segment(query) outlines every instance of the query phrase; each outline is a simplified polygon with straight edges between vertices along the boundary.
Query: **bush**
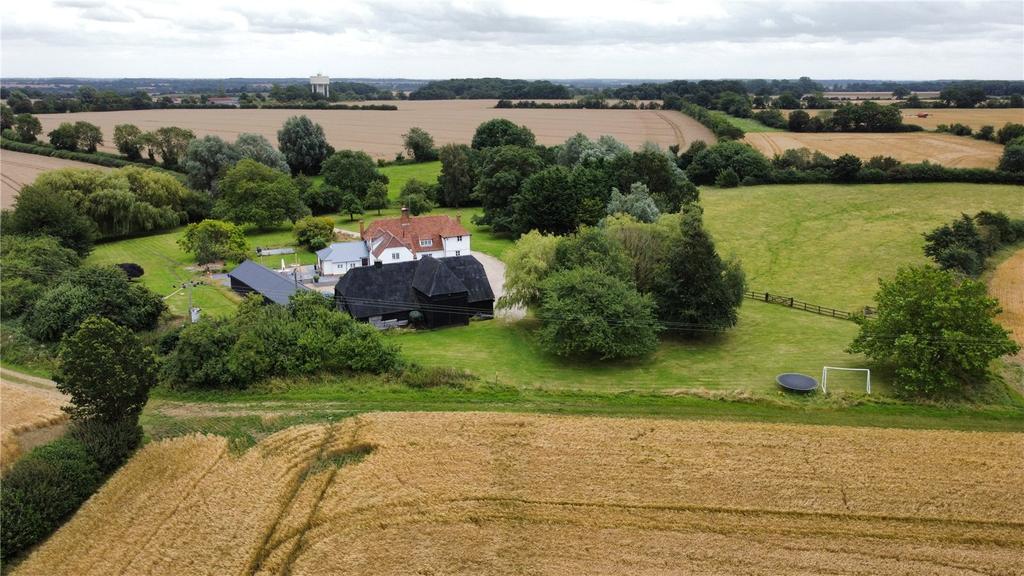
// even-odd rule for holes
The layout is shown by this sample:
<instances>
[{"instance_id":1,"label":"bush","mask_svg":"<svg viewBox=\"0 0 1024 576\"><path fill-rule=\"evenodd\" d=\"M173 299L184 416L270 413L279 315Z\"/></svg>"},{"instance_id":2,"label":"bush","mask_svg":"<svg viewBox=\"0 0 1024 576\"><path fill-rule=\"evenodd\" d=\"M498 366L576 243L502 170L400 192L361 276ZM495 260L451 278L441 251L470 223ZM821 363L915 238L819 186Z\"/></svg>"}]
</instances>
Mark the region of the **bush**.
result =
<instances>
[{"instance_id":1,"label":"bush","mask_svg":"<svg viewBox=\"0 0 1024 576\"><path fill-rule=\"evenodd\" d=\"M1018 173L1024 172L1024 143L1008 143L1005 147L998 166L998 169L1002 171Z\"/></svg>"},{"instance_id":2,"label":"bush","mask_svg":"<svg viewBox=\"0 0 1024 576\"><path fill-rule=\"evenodd\" d=\"M322 249L329 245L334 238L334 220L328 217L320 217L308 216L297 221L293 228L293 232L299 244L307 247L314 252Z\"/></svg>"},{"instance_id":3,"label":"bush","mask_svg":"<svg viewBox=\"0 0 1024 576\"><path fill-rule=\"evenodd\" d=\"M729 167L719 172L714 185L724 188L732 188L740 186L740 181L739 177L734 169Z\"/></svg>"},{"instance_id":4,"label":"bush","mask_svg":"<svg viewBox=\"0 0 1024 576\"><path fill-rule=\"evenodd\" d=\"M953 123L955 124L949 125L946 131L953 135L960 136L969 136L972 134L972 130L969 126L959 123Z\"/></svg>"},{"instance_id":5,"label":"bush","mask_svg":"<svg viewBox=\"0 0 1024 576\"><path fill-rule=\"evenodd\" d=\"M90 456L88 450L78 441L66 437L39 447L16 462L3 479L3 489L0 493L0 514L3 520L0 530L0 558L9 559L43 540L95 492L103 480L100 469Z\"/></svg>"},{"instance_id":6,"label":"bush","mask_svg":"<svg viewBox=\"0 0 1024 576\"><path fill-rule=\"evenodd\" d=\"M1014 123L1006 123L1003 127L999 129L996 136L996 140L1001 144L1006 144L1015 139L1024 136L1024 124Z\"/></svg>"},{"instance_id":7,"label":"bush","mask_svg":"<svg viewBox=\"0 0 1024 576\"><path fill-rule=\"evenodd\" d=\"M128 459L141 442L143 433L142 427L138 425L136 418L127 418L108 423L96 420L76 421L70 427L69 432L70 436L82 445L104 475L108 475L114 472Z\"/></svg>"},{"instance_id":8,"label":"bush","mask_svg":"<svg viewBox=\"0 0 1024 576\"><path fill-rule=\"evenodd\" d=\"M177 242L182 249L193 254L199 264L206 264L219 260L243 261L248 250L247 240L241 229L233 223L216 220L204 220L198 223L189 225L182 236Z\"/></svg>"}]
</instances>

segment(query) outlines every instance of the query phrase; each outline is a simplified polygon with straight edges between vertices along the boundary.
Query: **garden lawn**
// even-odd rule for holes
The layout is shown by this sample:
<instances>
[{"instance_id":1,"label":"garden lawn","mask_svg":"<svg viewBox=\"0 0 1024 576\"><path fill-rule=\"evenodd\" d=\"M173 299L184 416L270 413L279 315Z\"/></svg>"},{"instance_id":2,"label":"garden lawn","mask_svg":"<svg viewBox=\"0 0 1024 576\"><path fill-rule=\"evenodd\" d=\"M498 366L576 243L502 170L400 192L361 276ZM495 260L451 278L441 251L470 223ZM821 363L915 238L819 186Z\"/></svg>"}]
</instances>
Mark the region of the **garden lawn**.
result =
<instances>
[{"instance_id":1,"label":"garden lawn","mask_svg":"<svg viewBox=\"0 0 1024 576\"><path fill-rule=\"evenodd\" d=\"M597 391L601 392L642 391L702 388L717 390L741 390L760 393L776 393L775 375L784 372L801 372L818 377L823 365L856 367L866 365L863 357L843 352L858 330L853 322L828 318L754 301L745 301L741 309L739 326L721 335L699 341L665 337L653 357L632 361L570 361L548 354L539 346L533 333L539 324L529 319L515 324L497 320L473 322L467 327L456 327L432 331L394 333L392 337L400 344L406 357L425 366L449 366L468 370L487 382L530 388ZM836 388L855 393L863 393L863 378L842 379ZM884 375L878 374L873 380L876 392L884 394L887 388Z\"/></svg>"},{"instance_id":2,"label":"garden lawn","mask_svg":"<svg viewBox=\"0 0 1024 576\"><path fill-rule=\"evenodd\" d=\"M891 278L900 266L930 262L923 254L923 234L965 213L972 214L980 210L1003 211L1014 218L1024 217L1024 189L1016 185L932 184L839 185L781 185L700 190L705 222L723 256L734 254L740 258L750 289L787 295L816 304L853 311L872 304L879 278Z\"/></svg>"},{"instance_id":3,"label":"garden lawn","mask_svg":"<svg viewBox=\"0 0 1024 576\"><path fill-rule=\"evenodd\" d=\"M221 316L232 312L239 301L239 297L228 288L219 284L208 275L190 268L197 267L194 258L179 247L177 241L183 234L185 228L178 228L161 234L98 244L88 259L86 263L104 265L131 262L141 265L146 272L140 280L154 292L165 297L171 312L179 316L187 315L188 304L187 291L178 289L188 280L200 281L205 284L193 288L193 305L199 307L204 315ZM282 257L288 265L298 261L303 264L315 263L315 255L306 249L297 247L296 255L258 257L255 251L256 247L275 247L296 246L290 224L269 232L249 230L246 234L249 245L249 257L271 268L279 267Z\"/></svg>"},{"instance_id":4,"label":"garden lawn","mask_svg":"<svg viewBox=\"0 0 1024 576\"><path fill-rule=\"evenodd\" d=\"M768 126L752 118L739 118L720 111L711 111L712 116L723 118L733 125L741 129L745 132L780 132L784 130Z\"/></svg>"}]
</instances>

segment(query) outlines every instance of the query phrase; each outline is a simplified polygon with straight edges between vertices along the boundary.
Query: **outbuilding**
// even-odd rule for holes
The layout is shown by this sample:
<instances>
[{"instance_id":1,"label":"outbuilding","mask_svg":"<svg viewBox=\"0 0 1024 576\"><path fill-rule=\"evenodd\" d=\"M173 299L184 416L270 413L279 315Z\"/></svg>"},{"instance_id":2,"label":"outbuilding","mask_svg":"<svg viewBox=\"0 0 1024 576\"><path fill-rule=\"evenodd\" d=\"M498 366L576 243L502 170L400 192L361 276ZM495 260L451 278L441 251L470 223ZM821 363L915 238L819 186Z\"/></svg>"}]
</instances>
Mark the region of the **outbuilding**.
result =
<instances>
[{"instance_id":1,"label":"outbuilding","mask_svg":"<svg viewBox=\"0 0 1024 576\"><path fill-rule=\"evenodd\" d=\"M246 260L240 264L228 274L229 279L232 290L243 296L254 293L262 295L266 302L282 305L287 305L292 295L301 290L309 290L294 278L290 279L281 274L263 266L251 260Z\"/></svg>"}]
</instances>

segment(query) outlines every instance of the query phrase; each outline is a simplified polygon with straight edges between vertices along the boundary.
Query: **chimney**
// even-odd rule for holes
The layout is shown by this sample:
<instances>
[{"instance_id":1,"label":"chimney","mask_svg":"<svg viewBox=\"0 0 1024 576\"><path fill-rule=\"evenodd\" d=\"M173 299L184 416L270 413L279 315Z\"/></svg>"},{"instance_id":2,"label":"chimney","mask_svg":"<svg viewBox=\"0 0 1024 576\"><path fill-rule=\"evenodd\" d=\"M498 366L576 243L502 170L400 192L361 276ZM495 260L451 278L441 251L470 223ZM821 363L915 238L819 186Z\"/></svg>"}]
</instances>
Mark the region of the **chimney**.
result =
<instances>
[{"instance_id":1,"label":"chimney","mask_svg":"<svg viewBox=\"0 0 1024 576\"><path fill-rule=\"evenodd\" d=\"M408 222L409 218L409 214L408 207L404 206L401 209L401 218L403 222Z\"/></svg>"},{"instance_id":2,"label":"chimney","mask_svg":"<svg viewBox=\"0 0 1024 576\"><path fill-rule=\"evenodd\" d=\"M461 226L461 212L457 212L456 215L456 220Z\"/></svg>"},{"instance_id":3,"label":"chimney","mask_svg":"<svg viewBox=\"0 0 1024 576\"><path fill-rule=\"evenodd\" d=\"M365 234L365 224L363 219L359 219L359 228L360 238L363 238Z\"/></svg>"}]
</instances>

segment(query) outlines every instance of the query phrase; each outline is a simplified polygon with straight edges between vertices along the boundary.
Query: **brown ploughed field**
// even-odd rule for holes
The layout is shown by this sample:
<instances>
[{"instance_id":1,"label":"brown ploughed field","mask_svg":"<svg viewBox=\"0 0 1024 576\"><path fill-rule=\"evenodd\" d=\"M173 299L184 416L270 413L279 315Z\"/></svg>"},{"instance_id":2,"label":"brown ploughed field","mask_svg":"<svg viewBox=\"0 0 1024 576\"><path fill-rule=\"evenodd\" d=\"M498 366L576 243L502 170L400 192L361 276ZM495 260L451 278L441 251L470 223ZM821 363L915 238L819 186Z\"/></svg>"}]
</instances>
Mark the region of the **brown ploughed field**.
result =
<instances>
[{"instance_id":1,"label":"brown ploughed field","mask_svg":"<svg viewBox=\"0 0 1024 576\"><path fill-rule=\"evenodd\" d=\"M402 135L414 126L430 132L438 146L451 142L469 143L478 125L492 118L505 118L528 126L536 135L539 143L547 145L558 144L580 131L594 138L608 133L635 149L648 140L665 147L677 143L684 149L695 139L715 142L714 136L708 129L691 118L676 111L547 109L494 109L494 100L449 100L445 101L389 101L400 108L394 111L204 109L200 110L152 110L39 115L45 133L63 122L86 121L100 126L105 137L103 149L113 150L112 137L115 124L132 123L147 131L166 126L176 126L193 130L197 136L214 135L232 141L242 132L260 133L276 145L278 131L288 117L304 114L323 126L328 140L336 149L358 149L378 158L392 159L403 149Z\"/></svg>"},{"instance_id":2,"label":"brown ploughed field","mask_svg":"<svg viewBox=\"0 0 1024 576\"><path fill-rule=\"evenodd\" d=\"M153 443L140 450L70 521L15 569L12 574L129 575L268 574L765 574L1022 574L1024 549L1024 436L1020 434L476 413L375 413L353 417L335 425L305 425L273 434L240 456L231 454L224 438L194 435Z\"/></svg>"}]
</instances>

